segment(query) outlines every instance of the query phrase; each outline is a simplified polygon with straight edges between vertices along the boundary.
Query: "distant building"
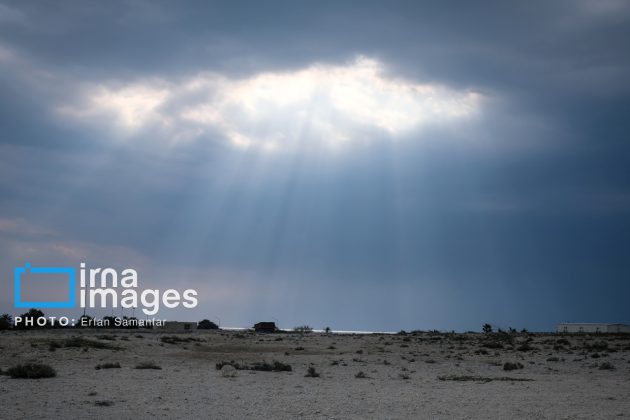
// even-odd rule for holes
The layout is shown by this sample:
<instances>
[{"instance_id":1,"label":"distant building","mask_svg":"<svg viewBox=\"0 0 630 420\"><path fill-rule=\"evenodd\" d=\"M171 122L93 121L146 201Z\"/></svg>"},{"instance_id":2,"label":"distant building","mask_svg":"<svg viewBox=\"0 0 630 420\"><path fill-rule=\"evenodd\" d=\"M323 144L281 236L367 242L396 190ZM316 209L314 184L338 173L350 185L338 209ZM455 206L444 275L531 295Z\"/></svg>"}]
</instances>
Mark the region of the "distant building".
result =
<instances>
[{"instance_id":1,"label":"distant building","mask_svg":"<svg viewBox=\"0 0 630 420\"><path fill-rule=\"evenodd\" d=\"M555 332L562 333L630 333L630 326L625 324L611 323L559 323Z\"/></svg>"},{"instance_id":2,"label":"distant building","mask_svg":"<svg viewBox=\"0 0 630 420\"><path fill-rule=\"evenodd\" d=\"M197 322L169 321L165 321L162 326L156 326L155 329L161 331L180 332L191 331L197 329Z\"/></svg>"},{"instance_id":3,"label":"distant building","mask_svg":"<svg viewBox=\"0 0 630 420\"><path fill-rule=\"evenodd\" d=\"M203 329L214 330L219 329L219 326L215 323L206 319L205 319L197 323L197 329Z\"/></svg>"},{"instance_id":4,"label":"distant building","mask_svg":"<svg viewBox=\"0 0 630 420\"><path fill-rule=\"evenodd\" d=\"M255 332L256 331L257 332L272 333L277 331L277 328L275 322L259 322L254 325Z\"/></svg>"}]
</instances>

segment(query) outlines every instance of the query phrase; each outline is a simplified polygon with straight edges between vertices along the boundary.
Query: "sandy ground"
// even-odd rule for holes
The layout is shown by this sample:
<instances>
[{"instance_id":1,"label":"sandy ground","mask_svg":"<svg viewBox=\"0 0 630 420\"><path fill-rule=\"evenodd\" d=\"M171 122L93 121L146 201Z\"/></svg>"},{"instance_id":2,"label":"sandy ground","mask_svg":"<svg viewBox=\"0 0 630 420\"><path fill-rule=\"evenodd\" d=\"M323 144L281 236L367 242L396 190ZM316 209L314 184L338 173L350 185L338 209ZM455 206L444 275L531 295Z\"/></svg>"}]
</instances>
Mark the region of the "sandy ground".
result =
<instances>
[{"instance_id":1,"label":"sandy ground","mask_svg":"<svg viewBox=\"0 0 630 420\"><path fill-rule=\"evenodd\" d=\"M248 418L280 419L309 418L401 419L414 418L449 419L487 418L508 419L591 419L630 418L630 337L600 336L518 335L510 337L488 337L481 334L331 335L315 333L303 334L258 334L229 331L197 331L186 334L160 333L143 330L44 330L0 333L1 371L20 363L36 362L50 364L57 372L57 377L44 379L15 379L0 374L0 418L201 418L233 419ZM233 360L242 365L275 360L291 365L292 372L236 370L236 377L224 377L224 372L216 369L216 363ZM62 346L65 340L76 336L121 348L117 350ZM162 370L133 368L142 361L154 361ZM122 368L96 370L95 366L107 362L119 362ZM524 368L508 371L503 369L504 362L520 362ZM321 377L304 377L312 364ZM604 361L613 364L614 370L599 369ZM366 378L355 377L362 371Z\"/></svg>"}]
</instances>

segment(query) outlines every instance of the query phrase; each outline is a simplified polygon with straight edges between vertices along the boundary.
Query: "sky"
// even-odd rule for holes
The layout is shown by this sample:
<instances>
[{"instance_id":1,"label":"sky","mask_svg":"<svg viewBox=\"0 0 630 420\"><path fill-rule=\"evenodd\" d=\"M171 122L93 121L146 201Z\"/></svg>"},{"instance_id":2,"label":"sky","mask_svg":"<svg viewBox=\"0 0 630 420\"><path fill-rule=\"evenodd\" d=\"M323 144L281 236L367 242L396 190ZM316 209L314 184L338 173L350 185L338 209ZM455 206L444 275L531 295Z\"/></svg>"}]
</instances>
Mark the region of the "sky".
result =
<instances>
[{"instance_id":1,"label":"sky","mask_svg":"<svg viewBox=\"0 0 630 420\"><path fill-rule=\"evenodd\" d=\"M630 5L623 1L442 2L394 1L251 2L89 1L0 1L0 312L21 313L13 304L13 269L24 265L134 268L141 288L198 290L198 307L160 310L161 318L185 320L211 319L224 326L247 327L266 319L285 329L304 324L341 330L390 331L423 329L478 331L486 321L497 327L549 331L559 322L630 322L630 144L627 133L630 126ZM78 310L46 310L51 315L74 315Z\"/></svg>"}]
</instances>

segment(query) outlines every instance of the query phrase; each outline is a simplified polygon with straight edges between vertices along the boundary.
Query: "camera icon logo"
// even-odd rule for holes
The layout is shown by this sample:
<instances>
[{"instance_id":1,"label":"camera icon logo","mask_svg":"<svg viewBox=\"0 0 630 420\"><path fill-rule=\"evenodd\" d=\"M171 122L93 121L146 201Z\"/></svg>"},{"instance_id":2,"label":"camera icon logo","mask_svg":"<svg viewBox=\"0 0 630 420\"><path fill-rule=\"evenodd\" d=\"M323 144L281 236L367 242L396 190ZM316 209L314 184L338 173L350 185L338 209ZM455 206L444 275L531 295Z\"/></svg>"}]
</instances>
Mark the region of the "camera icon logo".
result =
<instances>
[{"instance_id":1,"label":"camera icon logo","mask_svg":"<svg viewBox=\"0 0 630 420\"><path fill-rule=\"evenodd\" d=\"M23 267L14 267L14 305L18 308L28 308L32 307L45 308L70 308L75 306L75 286L76 270L72 267L31 267L30 263L26 263ZM26 301L21 299L22 283L26 274L41 275L66 275L68 283L68 299L60 301Z\"/></svg>"}]
</instances>

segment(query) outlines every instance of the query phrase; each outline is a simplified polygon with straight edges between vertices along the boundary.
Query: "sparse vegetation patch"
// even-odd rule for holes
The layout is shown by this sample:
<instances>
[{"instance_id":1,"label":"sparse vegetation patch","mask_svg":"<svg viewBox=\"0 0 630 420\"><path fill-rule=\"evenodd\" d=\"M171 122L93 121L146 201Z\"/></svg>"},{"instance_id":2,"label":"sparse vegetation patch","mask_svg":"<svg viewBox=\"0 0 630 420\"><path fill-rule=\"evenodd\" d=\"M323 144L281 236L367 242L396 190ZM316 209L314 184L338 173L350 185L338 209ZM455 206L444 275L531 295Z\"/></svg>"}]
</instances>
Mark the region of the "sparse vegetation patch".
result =
<instances>
[{"instance_id":1,"label":"sparse vegetation patch","mask_svg":"<svg viewBox=\"0 0 630 420\"><path fill-rule=\"evenodd\" d=\"M292 371L292 367L288 364L283 363L278 361L273 361L272 363L268 363L264 361L255 363L251 365L243 364L233 361L227 362L223 361L215 364L216 370L221 370L224 366L228 365L232 366L235 370L248 370L272 372Z\"/></svg>"},{"instance_id":2,"label":"sparse vegetation patch","mask_svg":"<svg viewBox=\"0 0 630 420\"><path fill-rule=\"evenodd\" d=\"M169 344L187 343L194 342L203 342L204 340L199 338L191 337L181 337L173 335L174 336L164 336L160 337L161 342Z\"/></svg>"},{"instance_id":3,"label":"sparse vegetation patch","mask_svg":"<svg viewBox=\"0 0 630 420\"><path fill-rule=\"evenodd\" d=\"M524 378L504 377L487 377L464 375L448 375L444 376L439 376L438 379L442 381L465 381L478 382L485 383L493 381L533 381L533 379Z\"/></svg>"},{"instance_id":4,"label":"sparse vegetation patch","mask_svg":"<svg viewBox=\"0 0 630 420\"><path fill-rule=\"evenodd\" d=\"M18 379L29 379L48 378L56 376L56 371L50 366L46 364L34 363L29 363L25 364L19 364L15 366L8 369L7 373L11 378Z\"/></svg>"},{"instance_id":5,"label":"sparse vegetation patch","mask_svg":"<svg viewBox=\"0 0 630 420\"><path fill-rule=\"evenodd\" d=\"M106 362L108 363L99 364L95 366L96 371L97 370L106 369L121 368L121 367L120 363L116 362Z\"/></svg>"},{"instance_id":6,"label":"sparse vegetation patch","mask_svg":"<svg viewBox=\"0 0 630 420\"><path fill-rule=\"evenodd\" d=\"M517 362L505 362L503 366L503 370L508 371L523 369L524 367L521 363Z\"/></svg>"},{"instance_id":7,"label":"sparse vegetation patch","mask_svg":"<svg viewBox=\"0 0 630 420\"><path fill-rule=\"evenodd\" d=\"M151 369L159 370L163 369L152 361L144 361L146 362L142 362L135 366L135 369Z\"/></svg>"},{"instance_id":8,"label":"sparse vegetation patch","mask_svg":"<svg viewBox=\"0 0 630 420\"><path fill-rule=\"evenodd\" d=\"M73 337L68 339L62 340L51 340L49 344L49 349L52 350L58 348L78 348L87 349L92 348L97 349L120 350L123 348L113 344L105 342L91 340L81 337Z\"/></svg>"},{"instance_id":9,"label":"sparse vegetation patch","mask_svg":"<svg viewBox=\"0 0 630 420\"><path fill-rule=\"evenodd\" d=\"M305 377L320 377L320 375L316 370L314 366L309 366L311 367L308 367Z\"/></svg>"}]
</instances>

